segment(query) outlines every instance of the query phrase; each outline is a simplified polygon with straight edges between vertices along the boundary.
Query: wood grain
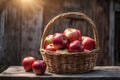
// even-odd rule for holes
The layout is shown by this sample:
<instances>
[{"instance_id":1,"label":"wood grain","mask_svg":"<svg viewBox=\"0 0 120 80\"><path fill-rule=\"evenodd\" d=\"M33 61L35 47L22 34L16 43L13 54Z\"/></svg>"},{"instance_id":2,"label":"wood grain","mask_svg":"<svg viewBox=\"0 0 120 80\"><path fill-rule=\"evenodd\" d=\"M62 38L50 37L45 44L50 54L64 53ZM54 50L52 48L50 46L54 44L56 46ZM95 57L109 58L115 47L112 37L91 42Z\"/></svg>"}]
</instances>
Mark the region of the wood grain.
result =
<instances>
[{"instance_id":1,"label":"wood grain","mask_svg":"<svg viewBox=\"0 0 120 80\"><path fill-rule=\"evenodd\" d=\"M2 27L2 31L4 32L3 40L2 45L3 43L2 47L3 49L3 53L0 53L0 54L4 56L1 58L0 57L0 62L2 61L3 64L7 63L5 64L8 65L15 65L19 64L19 53L20 37L20 32L21 34L20 30L20 26L19 22L20 18L19 12L15 9L18 8L13 5L9 5L13 3L9 2L8 5L3 11L1 18L5 20L3 21L1 21L3 29Z\"/></svg>"},{"instance_id":2,"label":"wood grain","mask_svg":"<svg viewBox=\"0 0 120 80\"><path fill-rule=\"evenodd\" d=\"M35 5L34 9L30 9L30 10L26 12L27 11L22 11L21 16L22 14L21 29L21 62L23 58L27 56L32 56L36 58L37 59L41 59L39 52L41 37L42 33L43 17L43 10L41 6L37 7Z\"/></svg>"},{"instance_id":3,"label":"wood grain","mask_svg":"<svg viewBox=\"0 0 120 80\"><path fill-rule=\"evenodd\" d=\"M0 79L3 80L21 80L19 79L26 80L33 80L31 79L38 80L40 79L45 80L62 80L60 79L67 80L102 80L100 79L109 80L114 80L112 79L119 80L120 78L120 67L118 66L96 66L93 71L87 73L81 74L58 74L50 73L46 71L44 75L36 75L32 72L25 72L25 71L22 66L12 66L10 67L2 73L0 75Z\"/></svg>"},{"instance_id":4,"label":"wood grain","mask_svg":"<svg viewBox=\"0 0 120 80\"><path fill-rule=\"evenodd\" d=\"M13 3L12 1L8 3L8 4L3 11L0 17L0 49L0 65L21 65L21 62L24 57L29 56L33 56L38 59L41 59L39 52L40 41L42 33L42 29L43 11L42 7L37 4L38 5L33 4L35 5L34 8L27 9L27 12L25 9L21 9L21 7L15 4L13 0Z\"/></svg>"}]
</instances>

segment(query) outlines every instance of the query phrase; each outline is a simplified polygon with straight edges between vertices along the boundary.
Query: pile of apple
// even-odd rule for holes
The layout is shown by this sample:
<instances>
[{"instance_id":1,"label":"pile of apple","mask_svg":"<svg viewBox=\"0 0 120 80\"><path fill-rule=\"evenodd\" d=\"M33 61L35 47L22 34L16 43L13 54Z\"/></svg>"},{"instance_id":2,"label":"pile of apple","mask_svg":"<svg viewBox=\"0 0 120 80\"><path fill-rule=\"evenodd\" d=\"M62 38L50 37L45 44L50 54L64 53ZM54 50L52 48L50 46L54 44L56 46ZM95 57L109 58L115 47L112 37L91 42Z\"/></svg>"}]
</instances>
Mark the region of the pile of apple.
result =
<instances>
[{"instance_id":1,"label":"pile of apple","mask_svg":"<svg viewBox=\"0 0 120 80\"><path fill-rule=\"evenodd\" d=\"M65 50L65 49L69 52L84 52L92 50L95 48L95 40L90 37L86 36L82 36L82 34L80 30L72 28L67 28L63 33L59 33L51 34L47 36L46 37L44 41L44 49L48 51L55 51L53 52L60 50Z\"/></svg>"},{"instance_id":2,"label":"pile of apple","mask_svg":"<svg viewBox=\"0 0 120 80\"><path fill-rule=\"evenodd\" d=\"M30 56L26 57L22 60L22 65L24 68L26 72L28 72L32 71L37 75L41 75L45 73L46 67L46 63L42 60L37 60L33 57Z\"/></svg>"}]
</instances>

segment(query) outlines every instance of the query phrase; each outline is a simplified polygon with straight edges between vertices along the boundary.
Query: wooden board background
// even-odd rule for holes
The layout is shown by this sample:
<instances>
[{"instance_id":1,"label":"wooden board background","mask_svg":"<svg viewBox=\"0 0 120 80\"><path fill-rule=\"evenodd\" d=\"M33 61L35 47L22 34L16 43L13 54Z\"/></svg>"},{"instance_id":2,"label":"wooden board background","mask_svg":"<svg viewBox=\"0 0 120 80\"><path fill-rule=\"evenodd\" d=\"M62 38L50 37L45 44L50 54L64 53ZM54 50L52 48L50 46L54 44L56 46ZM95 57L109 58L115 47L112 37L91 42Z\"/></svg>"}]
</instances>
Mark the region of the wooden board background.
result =
<instances>
[{"instance_id":1,"label":"wooden board background","mask_svg":"<svg viewBox=\"0 0 120 80\"><path fill-rule=\"evenodd\" d=\"M14 3L14 1L10 1L12 2L8 2L8 4L6 8L5 8L1 14L1 36L4 36L0 38L1 42L1 51L0 55L1 55L0 59L0 63L2 64L11 65L20 65L23 58L27 56L33 56L39 59L40 58L42 58L38 54L40 39L42 33L41 29L42 27L43 14L42 10L43 11L41 7L36 9L36 6L35 9L29 9L29 8L22 10L22 8Z\"/></svg>"},{"instance_id":2,"label":"wooden board background","mask_svg":"<svg viewBox=\"0 0 120 80\"><path fill-rule=\"evenodd\" d=\"M62 13L67 12L73 12L77 11L78 12L82 12L89 16L95 23L98 31L99 41L101 51L98 57L97 65L109 65L108 47L109 37L109 1L107 0L62 0L44 0L42 5L39 3L36 4L39 5L32 8L31 7L27 10L25 10L25 11L18 6L19 5L14 4L14 0L12 0L5 8L0 14L0 64L15 65L19 65L21 64L21 60L26 56L33 56L37 58L37 59L41 59L41 58L38 52L39 52L39 46L41 38L42 33L46 24L54 17ZM59 32L57 31L61 32L70 25L74 25L72 27L80 29L84 35L92 36L92 32L89 26L86 22L74 21L71 22L70 20L62 20L64 21L60 21L54 25L51 31L50 29L50 33Z\"/></svg>"},{"instance_id":3,"label":"wooden board background","mask_svg":"<svg viewBox=\"0 0 120 80\"><path fill-rule=\"evenodd\" d=\"M120 20L120 12L116 12L115 21L116 19L115 27L116 25L115 30L116 30L115 35L115 63L116 65L120 65L120 44L119 39L120 41L120 35L119 37L120 33L120 26L119 28Z\"/></svg>"}]
</instances>

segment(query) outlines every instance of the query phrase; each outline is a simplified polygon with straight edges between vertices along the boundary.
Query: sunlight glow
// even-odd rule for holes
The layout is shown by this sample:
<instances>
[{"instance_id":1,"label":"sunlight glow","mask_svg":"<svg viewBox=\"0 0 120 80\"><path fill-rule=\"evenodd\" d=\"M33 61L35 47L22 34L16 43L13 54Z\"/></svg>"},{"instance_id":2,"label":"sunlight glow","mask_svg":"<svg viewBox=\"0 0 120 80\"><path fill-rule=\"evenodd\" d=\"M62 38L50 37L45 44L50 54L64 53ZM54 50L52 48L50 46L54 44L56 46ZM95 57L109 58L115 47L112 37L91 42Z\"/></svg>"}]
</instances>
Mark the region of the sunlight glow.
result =
<instances>
[{"instance_id":1,"label":"sunlight glow","mask_svg":"<svg viewBox=\"0 0 120 80\"><path fill-rule=\"evenodd\" d=\"M42 2L42 0L15 0L19 2L17 3L23 11L27 11L28 13L32 11L33 12L38 11L36 10L40 9Z\"/></svg>"},{"instance_id":2,"label":"sunlight glow","mask_svg":"<svg viewBox=\"0 0 120 80\"><path fill-rule=\"evenodd\" d=\"M19 0L22 2L20 3L27 4L31 4L35 1L33 0Z\"/></svg>"}]
</instances>

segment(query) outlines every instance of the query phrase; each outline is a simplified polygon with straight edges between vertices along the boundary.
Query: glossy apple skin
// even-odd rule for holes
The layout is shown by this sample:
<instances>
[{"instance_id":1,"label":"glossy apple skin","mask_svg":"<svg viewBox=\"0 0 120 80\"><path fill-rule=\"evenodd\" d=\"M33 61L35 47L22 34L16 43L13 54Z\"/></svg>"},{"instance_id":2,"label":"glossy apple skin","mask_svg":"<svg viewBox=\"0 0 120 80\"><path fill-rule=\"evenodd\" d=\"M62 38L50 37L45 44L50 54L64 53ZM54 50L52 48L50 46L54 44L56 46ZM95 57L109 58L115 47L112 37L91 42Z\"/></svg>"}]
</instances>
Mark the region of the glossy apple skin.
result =
<instances>
[{"instance_id":1,"label":"glossy apple skin","mask_svg":"<svg viewBox=\"0 0 120 80\"><path fill-rule=\"evenodd\" d=\"M41 75L45 73L46 67L46 63L42 60L36 60L32 65L33 72L37 75Z\"/></svg>"},{"instance_id":2,"label":"glossy apple skin","mask_svg":"<svg viewBox=\"0 0 120 80\"><path fill-rule=\"evenodd\" d=\"M58 49L52 44L48 44L45 49L45 50L52 51L56 51Z\"/></svg>"},{"instance_id":3,"label":"glossy apple skin","mask_svg":"<svg viewBox=\"0 0 120 80\"><path fill-rule=\"evenodd\" d=\"M80 30L72 28L68 28L64 31L64 35L68 38L69 42L75 41L76 40L80 40L81 42L82 34L80 31Z\"/></svg>"},{"instance_id":4,"label":"glossy apple skin","mask_svg":"<svg viewBox=\"0 0 120 80\"><path fill-rule=\"evenodd\" d=\"M90 50L86 49L84 49L84 52L90 52Z\"/></svg>"},{"instance_id":5,"label":"glossy apple skin","mask_svg":"<svg viewBox=\"0 0 120 80\"><path fill-rule=\"evenodd\" d=\"M60 33L55 33L53 37L53 42L54 46L58 49L63 49L67 47L68 45L68 40L64 34Z\"/></svg>"},{"instance_id":6,"label":"glossy apple skin","mask_svg":"<svg viewBox=\"0 0 120 80\"><path fill-rule=\"evenodd\" d=\"M82 42L85 38L89 38L86 36L82 36Z\"/></svg>"},{"instance_id":7,"label":"glossy apple skin","mask_svg":"<svg viewBox=\"0 0 120 80\"><path fill-rule=\"evenodd\" d=\"M84 50L82 45L80 41L78 40L76 40L74 41L69 44L68 51L71 52L82 52Z\"/></svg>"},{"instance_id":8,"label":"glossy apple skin","mask_svg":"<svg viewBox=\"0 0 120 80\"><path fill-rule=\"evenodd\" d=\"M33 70L32 69L32 64L34 63L35 59L34 57L28 56L30 57L26 57L22 60L22 64L26 72Z\"/></svg>"},{"instance_id":9,"label":"glossy apple skin","mask_svg":"<svg viewBox=\"0 0 120 80\"><path fill-rule=\"evenodd\" d=\"M89 37L83 36L82 44L84 48L84 49L91 50L95 49L95 40Z\"/></svg>"},{"instance_id":10,"label":"glossy apple skin","mask_svg":"<svg viewBox=\"0 0 120 80\"><path fill-rule=\"evenodd\" d=\"M53 40L53 35L51 34L47 36L44 41L44 47L45 49L48 44L52 44Z\"/></svg>"}]
</instances>

